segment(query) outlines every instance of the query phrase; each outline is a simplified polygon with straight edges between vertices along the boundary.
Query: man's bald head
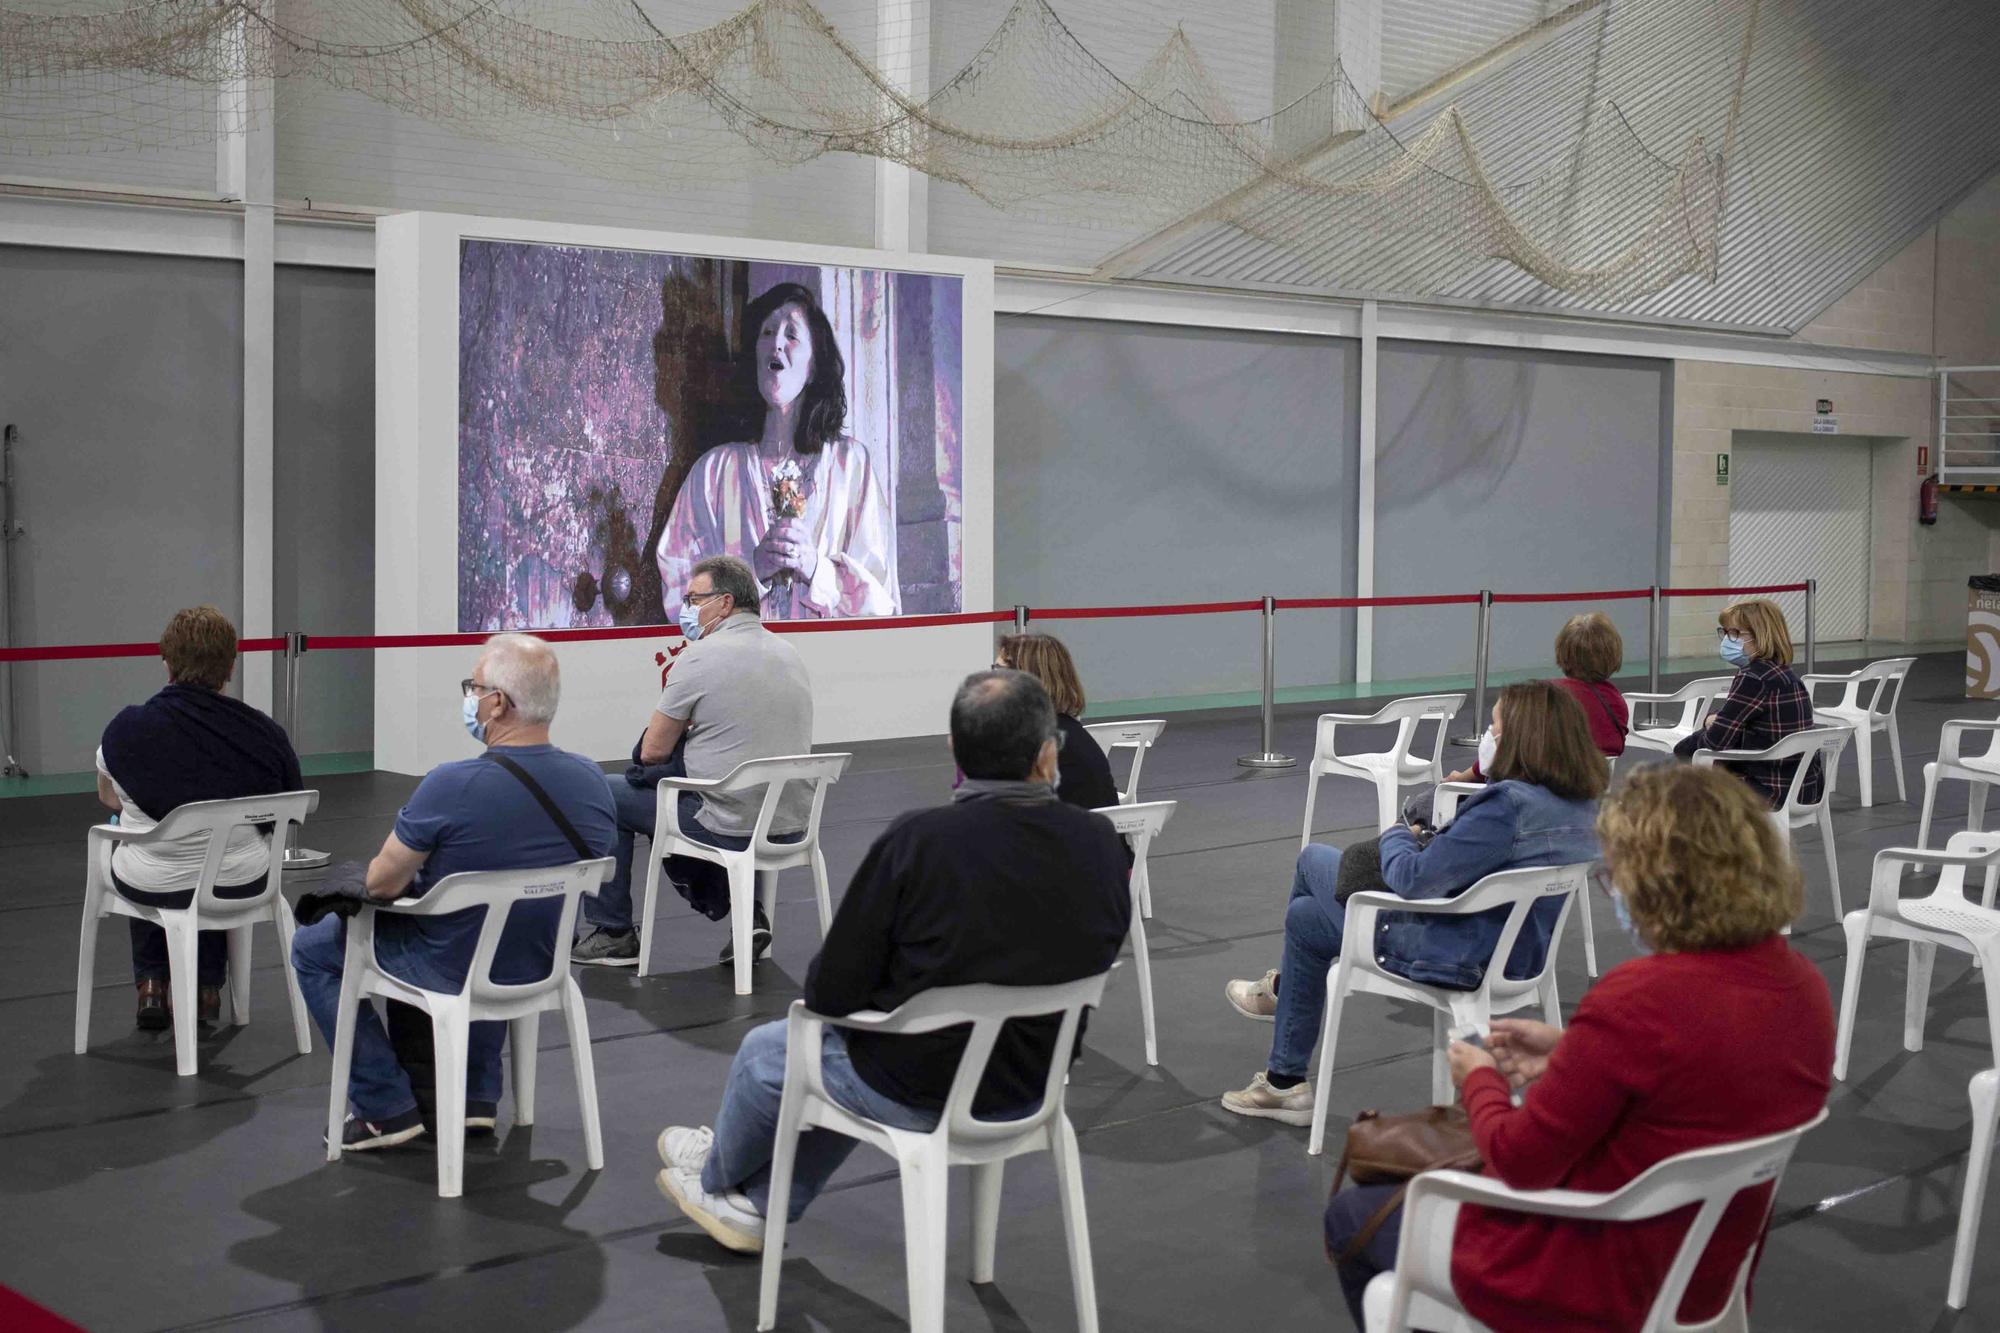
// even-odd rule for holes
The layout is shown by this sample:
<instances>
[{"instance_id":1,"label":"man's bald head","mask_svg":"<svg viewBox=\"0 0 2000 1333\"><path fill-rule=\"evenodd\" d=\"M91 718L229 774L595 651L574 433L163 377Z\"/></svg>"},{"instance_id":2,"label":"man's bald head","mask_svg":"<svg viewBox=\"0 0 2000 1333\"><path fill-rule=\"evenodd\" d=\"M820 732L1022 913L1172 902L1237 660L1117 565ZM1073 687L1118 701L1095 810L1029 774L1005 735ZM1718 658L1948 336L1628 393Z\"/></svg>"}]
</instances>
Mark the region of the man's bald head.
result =
<instances>
[{"instance_id":1,"label":"man's bald head","mask_svg":"<svg viewBox=\"0 0 2000 1333\"><path fill-rule=\"evenodd\" d=\"M1048 692L1034 676L1015 670L996 669L973 673L959 686L950 713L950 733L954 757L966 777L991 780L1026 780L1031 778L1043 746L1057 735L1055 713Z\"/></svg>"}]
</instances>

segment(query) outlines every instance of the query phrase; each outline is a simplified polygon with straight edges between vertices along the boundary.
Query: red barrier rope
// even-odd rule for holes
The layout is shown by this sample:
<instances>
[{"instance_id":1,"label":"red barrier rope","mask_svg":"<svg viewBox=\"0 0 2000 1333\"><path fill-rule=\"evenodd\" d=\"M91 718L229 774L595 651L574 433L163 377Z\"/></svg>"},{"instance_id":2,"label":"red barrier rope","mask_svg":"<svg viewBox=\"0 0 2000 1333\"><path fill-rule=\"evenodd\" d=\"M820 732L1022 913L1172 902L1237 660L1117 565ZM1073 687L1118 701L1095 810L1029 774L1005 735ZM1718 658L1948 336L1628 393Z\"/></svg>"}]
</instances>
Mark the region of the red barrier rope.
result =
<instances>
[{"instance_id":1,"label":"red barrier rope","mask_svg":"<svg viewBox=\"0 0 2000 1333\"><path fill-rule=\"evenodd\" d=\"M22 648L0 649L0 662L48 661L156 657L160 655L159 642L153 641L139 643L79 645L67 645L38 648ZM282 652L285 647L284 637L239 640L238 651L242 653L267 652Z\"/></svg>"},{"instance_id":2,"label":"red barrier rope","mask_svg":"<svg viewBox=\"0 0 2000 1333\"><path fill-rule=\"evenodd\" d=\"M862 631L1011 622L1012 610L838 620L777 621L766 627L780 633ZM1262 600L1248 600L1169 605L1080 607L1032 609L1030 619L1051 621L1236 613L1262 610ZM382 635L305 635L307 650L377 649L479 645L492 635L480 632ZM159 655L157 642L0 649L0 663L149 657ZM1477 604L1479 593L1414 596L1274 599L1275 609L1342 609ZM680 637L678 625L538 630L533 633L550 642L610 641ZM1529 603L1622 600L1650 597L1650 588L1579 592L1535 593L1493 593L1494 603ZM1660 588L1662 597L1735 596L1807 591L1807 583L1747 587ZM239 653L283 652L287 642L282 636L239 640Z\"/></svg>"},{"instance_id":3,"label":"red barrier rope","mask_svg":"<svg viewBox=\"0 0 2000 1333\"><path fill-rule=\"evenodd\" d=\"M1480 600L1479 594L1452 594L1444 595L1383 597L1344 597L1276 599L1275 606L1279 609L1341 609L1410 606L1477 604Z\"/></svg>"},{"instance_id":4,"label":"red barrier rope","mask_svg":"<svg viewBox=\"0 0 2000 1333\"><path fill-rule=\"evenodd\" d=\"M1804 582L1793 584L1746 587L1684 588L1662 588L1662 595L1668 597L1753 595L1808 591L1808 585Z\"/></svg>"},{"instance_id":5,"label":"red barrier rope","mask_svg":"<svg viewBox=\"0 0 2000 1333\"><path fill-rule=\"evenodd\" d=\"M1651 588L1564 593L1493 593L1493 603L1544 603L1574 601L1593 601L1650 598Z\"/></svg>"},{"instance_id":6,"label":"red barrier rope","mask_svg":"<svg viewBox=\"0 0 2000 1333\"><path fill-rule=\"evenodd\" d=\"M1262 610L1262 600L1239 601L1153 606L1126 606L1031 609L1030 620L1049 620L1115 618L1230 613Z\"/></svg>"}]
</instances>

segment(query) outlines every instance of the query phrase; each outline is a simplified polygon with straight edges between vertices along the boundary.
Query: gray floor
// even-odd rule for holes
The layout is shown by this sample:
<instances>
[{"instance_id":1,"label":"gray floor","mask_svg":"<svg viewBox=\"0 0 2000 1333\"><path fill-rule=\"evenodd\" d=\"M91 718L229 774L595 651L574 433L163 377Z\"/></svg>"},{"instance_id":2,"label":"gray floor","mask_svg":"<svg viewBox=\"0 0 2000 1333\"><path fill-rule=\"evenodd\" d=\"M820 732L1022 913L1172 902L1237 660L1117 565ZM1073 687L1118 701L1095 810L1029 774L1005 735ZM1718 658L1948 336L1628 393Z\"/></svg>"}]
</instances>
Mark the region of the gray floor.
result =
<instances>
[{"instance_id":1,"label":"gray floor","mask_svg":"<svg viewBox=\"0 0 2000 1333\"><path fill-rule=\"evenodd\" d=\"M410 1150L328 1166L320 1155L327 1053L294 1053L270 935L260 932L252 1024L204 1040L198 1078L175 1078L170 1040L134 1032L123 931L103 931L91 1052L69 1053L83 829L95 816L88 796L0 801L0 920L0 1279L91 1329L298 1328L753 1328L757 1266L716 1249L655 1192L652 1140L661 1124L708 1121L730 1056L747 1027L784 1011L817 941L808 881L796 871L783 881L775 959L757 966L755 997L736 998L714 960L723 930L678 908L662 920L655 977L584 968L606 1136L607 1170L586 1173L560 1025L544 1023L539 1124L514 1129L469 1150L463 1200L436 1199L432 1154ZM1244 714L1177 715L1145 768L1144 796L1181 802L1153 857L1153 954L1162 1065L1145 1066L1132 969L1116 971L1068 1096L1083 1147L1102 1323L1107 1330L1347 1325L1318 1231L1332 1166L1304 1155L1304 1131L1229 1116L1215 1098L1260 1067L1271 1029L1238 1019L1220 998L1224 981L1273 966L1303 805L1303 772L1253 773L1233 765L1255 734ZM1925 1051L1901 1050L1902 951L1881 946L1871 954L1850 1082L1835 1088L1830 1123L1806 1140L1786 1180L1756 1295L1760 1330L2000 1328L2000 1255L1984 1255L1967 1313L1952 1318L1942 1304L1969 1133L1966 1079L1991 1061L1979 978L1948 954L1939 960ZM886 1159L863 1150L791 1235L780 1327L852 1330L902 1327L905 1296L899 1193ZM948 1320L955 1328L1060 1331L1074 1327L1053 1182L1045 1162L1030 1158L1009 1169L996 1284L950 1283ZM825 836L837 893L869 842L897 811L942 799L952 771L940 740L867 744L830 799ZM1410 1109L1426 1098L1428 1018L1363 996L1343 1026L1332 1132L1361 1108ZM1858 809L1851 757L1835 801L1844 902L1862 903L1875 850L1914 841L1918 805L1899 803L1883 756L1875 808ZM355 858L378 847L411 780L377 774L326 778L310 843ZM1912 798L1945 718L1991 712L1962 698L1959 658L1924 658L1901 713ZM1804 836L1808 915L1794 941L1839 989L1842 946L1813 835ZM1343 844L1363 835L1374 805L1368 788L1335 780L1323 786L1315 836ZM1309 755L1313 707L1280 714L1280 748ZM1572 1003L1587 982L1573 926L1562 948L1562 992ZM1628 957L1630 947L1602 912L1598 945L1604 967ZM1940 800L1941 830L1963 826L1964 789L1954 784ZM955 1180L952 1270L964 1273L963 1190Z\"/></svg>"}]
</instances>

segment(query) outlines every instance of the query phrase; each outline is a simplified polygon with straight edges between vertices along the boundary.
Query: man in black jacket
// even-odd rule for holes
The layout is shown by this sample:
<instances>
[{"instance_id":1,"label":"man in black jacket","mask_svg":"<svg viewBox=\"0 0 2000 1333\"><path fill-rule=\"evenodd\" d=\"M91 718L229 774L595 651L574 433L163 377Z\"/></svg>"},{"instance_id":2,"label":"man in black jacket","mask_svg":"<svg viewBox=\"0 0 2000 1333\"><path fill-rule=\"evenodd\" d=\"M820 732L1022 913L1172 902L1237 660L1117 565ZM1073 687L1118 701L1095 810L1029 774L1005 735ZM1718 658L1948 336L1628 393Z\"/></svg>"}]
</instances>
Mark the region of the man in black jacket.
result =
<instances>
[{"instance_id":1,"label":"man in black jacket","mask_svg":"<svg viewBox=\"0 0 2000 1333\"><path fill-rule=\"evenodd\" d=\"M953 701L949 726L953 753L966 778L949 805L903 815L874 843L852 880L806 978L804 999L812 1010L835 1017L863 1010L889 1011L930 988L963 984L1052 985L1108 971L1130 927L1130 897L1124 846L1107 819L1056 800L1057 735L1054 709L1041 683L1020 671L991 670L968 677ZM669 1127L659 1136L661 1190L719 1243L743 1253L761 1252L775 1130L784 1082L786 1024L778 1020L751 1031L735 1058L714 1128ZM870 1034L827 1027L822 1048L822 1078L833 1099L859 1114L895 1127L927 1132L937 1123L966 1041L966 1029L914 1036ZM996 1045L974 1102L976 1113L994 1118L1028 1114L1039 1104L1054 1046L1056 1019L1011 1024ZM788 1216L797 1219L856 1144L827 1130L810 1130L799 1141Z\"/></svg>"}]
</instances>

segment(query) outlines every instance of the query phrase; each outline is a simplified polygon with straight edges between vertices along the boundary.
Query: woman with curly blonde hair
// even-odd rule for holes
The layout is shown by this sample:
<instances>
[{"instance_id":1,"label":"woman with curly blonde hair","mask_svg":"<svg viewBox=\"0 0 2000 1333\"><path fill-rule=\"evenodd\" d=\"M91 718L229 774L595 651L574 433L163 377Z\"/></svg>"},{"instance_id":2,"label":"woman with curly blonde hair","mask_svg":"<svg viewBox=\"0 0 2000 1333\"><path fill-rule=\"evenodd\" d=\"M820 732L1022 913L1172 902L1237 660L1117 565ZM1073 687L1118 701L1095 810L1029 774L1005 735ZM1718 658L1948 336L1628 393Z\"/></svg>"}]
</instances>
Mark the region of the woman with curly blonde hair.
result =
<instances>
[{"instance_id":1,"label":"woman with curly blonde hair","mask_svg":"<svg viewBox=\"0 0 2000 1333\"><path fill-rule=\"evenodd\" d=\"M1485 1050L1457 1041L1450 1047L1451 1071L1488 1173L1519 1190L1614 1191L1670 1155L1795 1128L1820 1111L1830 1085L1835 1022L1825 980L1778 932L1803 909L1800 876L1755 790L1732 776L1678 764L1637 769L1603 804L1596 824L1611 895L1644 954L1609 971L1583 998L1567 1030L1525 1020L1494 1020ZM1452 1286L1472 1316L1495 1330L1629 1330L1641 1326L1688 1225L1686 1211L1612 1227L1466 1206L1453 1240ZM1699 1324L1720 1314L1742 1260L1761 1242L1773 1192L1768 1185L1742 1192L1727 1209L1696 1270L1677 1318ZM1370 1186L1336 1194L1325 1217L1329 1250L1338 1255L1394 1187ZM1354 1308L1370 1276L1394 1263L1399 1214L1341 1270ZM1510 1099L1514 1088L1526 1089L1519 1108Z\"/></svg>"}]
</instances>

